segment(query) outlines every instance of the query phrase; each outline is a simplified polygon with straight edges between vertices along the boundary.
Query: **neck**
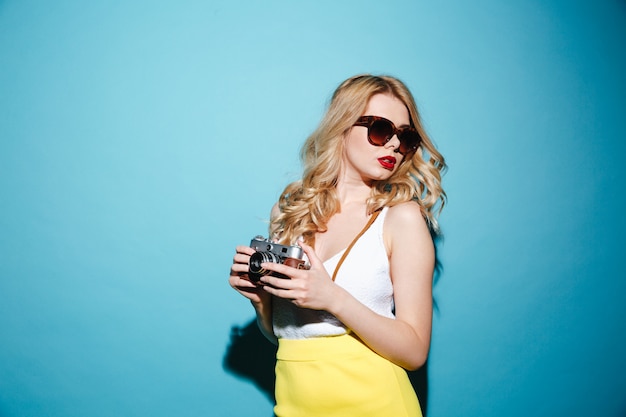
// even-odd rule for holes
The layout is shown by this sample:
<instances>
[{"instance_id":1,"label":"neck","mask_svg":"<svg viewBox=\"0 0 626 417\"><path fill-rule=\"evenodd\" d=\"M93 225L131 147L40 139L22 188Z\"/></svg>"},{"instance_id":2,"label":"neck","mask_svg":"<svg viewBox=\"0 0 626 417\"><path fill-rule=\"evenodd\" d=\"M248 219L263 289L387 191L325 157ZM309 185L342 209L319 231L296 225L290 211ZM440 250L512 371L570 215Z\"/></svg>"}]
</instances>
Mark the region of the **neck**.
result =
<instances>
[{"instance_id":1,"label":"neck","mask_svg":"<svg viewBox=\"0 0 626 417\"><path fill-rule=\"evenodd\" d=\"M372 185L360 179L352 178L342 175L339 179L337 185L337 193L341 207L346 207L355 204L365 204L371 193Z\"/></svg>"}]
</instances>

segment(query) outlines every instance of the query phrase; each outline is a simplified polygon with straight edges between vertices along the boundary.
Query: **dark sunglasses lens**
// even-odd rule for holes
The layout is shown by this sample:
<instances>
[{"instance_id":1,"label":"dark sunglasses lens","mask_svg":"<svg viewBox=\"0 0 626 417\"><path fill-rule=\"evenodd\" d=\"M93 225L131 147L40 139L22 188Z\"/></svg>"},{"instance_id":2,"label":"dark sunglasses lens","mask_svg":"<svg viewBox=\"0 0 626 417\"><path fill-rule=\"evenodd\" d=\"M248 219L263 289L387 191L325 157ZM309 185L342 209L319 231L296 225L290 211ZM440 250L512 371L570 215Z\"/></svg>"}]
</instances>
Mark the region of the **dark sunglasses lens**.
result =
<instances>
[{"instance_id":1,"label":"dark sunglasses lens","mask_svg":"<svg viewBox=\"0 0 626 417\"><path fill-rule=\"evenodd\" d=\"M393 127L388 121L384 120L375 120L370 124L368 131L369 137L372 143L378 146L381 146L388 142L388 141L393 135Z\"/></svg>"},{"instance_id":2,"label":"dark sunglasses lens","mask_svg":"<svg viewBox=\"0 0 626 417\"><path fill-rule=\"evenodd\" d=\"M400 141L399 152L404 155L414 152L417 148L419 146L420 140L419 134L413 130L406 130L400 133L399 133L398 137Z\"/></svg>"}]
</instances>

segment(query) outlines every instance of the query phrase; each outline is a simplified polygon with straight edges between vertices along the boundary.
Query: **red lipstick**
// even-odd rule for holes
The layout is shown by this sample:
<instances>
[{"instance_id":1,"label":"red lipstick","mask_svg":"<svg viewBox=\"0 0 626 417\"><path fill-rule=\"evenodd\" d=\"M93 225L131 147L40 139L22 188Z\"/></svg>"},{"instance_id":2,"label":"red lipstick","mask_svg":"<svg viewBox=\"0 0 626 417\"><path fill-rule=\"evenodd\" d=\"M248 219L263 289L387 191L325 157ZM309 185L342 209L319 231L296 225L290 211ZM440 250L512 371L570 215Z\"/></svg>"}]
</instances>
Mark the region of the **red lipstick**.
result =
<instances>
[{"instance_id":1,"label":"red lipstick","mask_svg":"<svg viewBox=\"0 0 626 417\"><path fill-rule=\"evenodd\" d=\"M396 158L392 156L383 156L385 157L378 158L378 160L382 167L388 170L393 170L395 166L396 162Z\"/></svg>"}]
</instances>

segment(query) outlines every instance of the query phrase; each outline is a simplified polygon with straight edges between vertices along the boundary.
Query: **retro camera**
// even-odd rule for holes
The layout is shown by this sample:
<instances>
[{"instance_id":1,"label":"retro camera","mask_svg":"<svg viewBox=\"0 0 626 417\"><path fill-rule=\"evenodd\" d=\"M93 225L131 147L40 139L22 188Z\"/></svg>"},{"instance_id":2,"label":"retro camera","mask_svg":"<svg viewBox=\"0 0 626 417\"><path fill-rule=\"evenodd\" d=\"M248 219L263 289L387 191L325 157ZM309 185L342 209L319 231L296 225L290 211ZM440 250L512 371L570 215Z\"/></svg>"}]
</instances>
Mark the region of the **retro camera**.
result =
<instances>
[{"instance_id":1,"label":"retro camera","mask_svg":"<svg viewBox=\"0 0 626 417\"><path fill-rule=\"evenodd\" d=\"M269 240L261 236L257 236L251 240L250 246L257 251L250 257L249 264L249 279L253 282L258 282L262 276L267 275L271 272L262 268L260 263L268 262L284 264L299 269L306 269L307 265L303 249L299 246L287 246L274 243ZM282 274L275 273L272 275L282 278L289 278Z\"/></svg>"}]
</instances>

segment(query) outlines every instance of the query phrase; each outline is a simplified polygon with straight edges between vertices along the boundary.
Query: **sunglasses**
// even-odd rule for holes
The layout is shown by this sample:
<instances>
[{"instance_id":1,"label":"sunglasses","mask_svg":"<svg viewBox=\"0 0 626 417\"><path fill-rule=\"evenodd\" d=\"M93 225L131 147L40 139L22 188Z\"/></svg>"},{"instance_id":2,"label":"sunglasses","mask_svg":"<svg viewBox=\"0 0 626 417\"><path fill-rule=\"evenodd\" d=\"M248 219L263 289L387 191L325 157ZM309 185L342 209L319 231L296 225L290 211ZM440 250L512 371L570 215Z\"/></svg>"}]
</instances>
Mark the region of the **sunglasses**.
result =
<instances>
[{"instance_id":1,"label":"sunglasses","mask_svg":"<svg viewBox=\"0 0 626 417\"><path fill-rule=\"evenodd\" d=\"M406 127L396 128L394 124L389 120L385 118L377 116L362 116L355 122L354 126L362 126L368 128L368 139L369 143L375 146L383 146L390 141L395 134L401 143L397 151L405 156L413 154L417 149L421 142L421 137L415 128L411 127Z\"/></svg>"}]
</instances>

